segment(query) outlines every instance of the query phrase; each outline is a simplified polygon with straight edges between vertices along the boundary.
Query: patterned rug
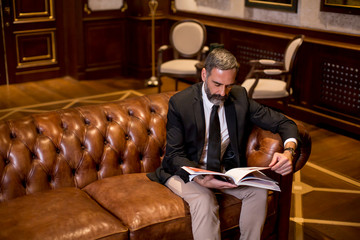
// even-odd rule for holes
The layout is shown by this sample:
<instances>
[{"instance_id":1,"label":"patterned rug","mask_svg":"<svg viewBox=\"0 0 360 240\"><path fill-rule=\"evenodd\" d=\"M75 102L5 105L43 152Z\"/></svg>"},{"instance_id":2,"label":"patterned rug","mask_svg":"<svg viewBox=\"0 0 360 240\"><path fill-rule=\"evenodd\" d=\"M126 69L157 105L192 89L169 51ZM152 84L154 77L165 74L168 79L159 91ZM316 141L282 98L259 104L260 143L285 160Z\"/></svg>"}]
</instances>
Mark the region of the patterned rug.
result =
<instances>
[{"instance_id":1,"label":"patterned rug","mask_svg":"<svg viewBox=\"0 0 360 240\"><path fill-rule=\"evenodd\" d=\"M85 105L98 104L111 101L122 100L128 98L145 95L143 93L133 90L123 90L125 91L120 91L103 94L89 96L77 98L56 101L37 104L24 106L5 109L0 109L0 120L19 118L28 115L36 113L40 113L58 109L64 109L81 106Z\"/></svg>"}]
</instances>

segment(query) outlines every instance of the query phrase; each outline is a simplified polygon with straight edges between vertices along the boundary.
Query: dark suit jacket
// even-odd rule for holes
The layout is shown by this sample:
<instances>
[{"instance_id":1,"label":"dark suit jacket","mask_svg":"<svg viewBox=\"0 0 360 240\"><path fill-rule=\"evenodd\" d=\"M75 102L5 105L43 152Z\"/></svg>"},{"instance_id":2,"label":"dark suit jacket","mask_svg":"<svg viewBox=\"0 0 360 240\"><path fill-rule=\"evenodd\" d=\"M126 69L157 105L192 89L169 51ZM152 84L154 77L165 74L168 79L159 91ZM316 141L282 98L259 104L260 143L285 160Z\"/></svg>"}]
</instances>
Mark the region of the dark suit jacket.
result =
<instances>
[{"instance_id":1,"label":"dark suit jacket","mask_svg":"<svg viewBox=\"0 0 360 240\"><path fill-rule=\"evenodd\" d=\"M175 174L181 176L186 183L188 181L187 174L180 168L183 166L198 166L199 161L202 153L205 139L205 122L201 88L203 83L197 83L187 89L176 94L169 100L169 108L167 118L167 139L166 152L161 167L156 170L156 172L148 174L148 178L161 183L165 183L168 178ZM226 170L236 167L243 167L247 165L245 155L247 139L253 124L270 131L274 133L279 133L283 141L291 137L295 138L299 140L296 123L279 113L259 104L248 98L245 88L238 86L234 86L230 92L229 97L224 104L230 142L222 160L222 164Z\"/></svg>"}]
</instances>

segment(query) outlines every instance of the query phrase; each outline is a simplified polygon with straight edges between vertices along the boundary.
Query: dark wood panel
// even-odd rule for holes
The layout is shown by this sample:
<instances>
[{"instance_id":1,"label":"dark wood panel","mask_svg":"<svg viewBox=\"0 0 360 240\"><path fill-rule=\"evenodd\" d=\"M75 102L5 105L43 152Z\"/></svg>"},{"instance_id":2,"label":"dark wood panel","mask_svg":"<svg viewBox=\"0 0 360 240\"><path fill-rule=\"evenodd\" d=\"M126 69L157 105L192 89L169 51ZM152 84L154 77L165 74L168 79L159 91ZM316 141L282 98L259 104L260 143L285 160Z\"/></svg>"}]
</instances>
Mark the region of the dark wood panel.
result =
<instances>
[{"instance_id":1,"label":"dark wood panel","mask_svg":"<svg viewBox=\"0 0 360 240\"><path fill-rule=\"evenodd\" d=\"M5 52L3 40L3 31L1 31L0 34L0 86L4 84L6 84L7 80L7 76L5 64L6 62L5 56Z\"/></svg>"},{"instance_id":2,"label":"dark wood panel","mask_svg":"<svg viewBox=\"0 0 360 240\"><path fill-rule=\"evenodd\" d=\"M129 16L144 17L150 17L150 10L149 6L148 1L140 0L129 0L131 1L127 1L128 7L128 12ZM170 1L168 0L157 0L158 4L157 8L156 9L156 16L163 16L168 14L169 12Z\"/></svg>"},{"instance_id":3,"label":"dark wood panel","mask_svg":"<svg viewBox=\"0 0 360 240\"><path fill-rule=\"evenodd\" d=\"M249 61L255 59L270 59L278 61L283 61L284 53L288 40L275 38L266 36L258 36L254 34L249 33L235 32L231 32L230 36L227 41L225 46L235 55L237 59L240 64L239 74L238 78L240 83L244 81L247 74L249 73L250 69Z\"/></svg>"},{"instance_id":4,"label":"dark wood panel","mask_svg":"<svg viewBox=\"0 0 360 240\"><path fill-rule=\"evenodd\" d=\"M357 34L350 34L338 32L324 31L320 31L316 29L298 27L287 25L276 24L257 21L235 18L195 13L180 11L175 12L177 13L171 13L168 17L168 19L177 20L188 18L194 18L200 20L207 26L236 31L249 32L255 33L259 35L266 35L281 38L290 38L295 35L302 34L306 35L308 41L319 43L324 43L328 45L333 45L345 48L360 50L359 41L360 36Z\"/></svg>"},{"instance_id":5,"label":"dark wood panel","mask_svg":"<svg viewBox=\"0 0 360 240\"><path fill-rule=\"evenodd\" d=\"M330 111L347 118L356 120L360 123L360 68L359 66L360 52L356 52L337 48L323 46L320 49L319 53L315 56L318 61L316 67L320 70L318 74L315 91L319 94L314 95L312 101L314 108L321 112Z\"/></svg>"},{"instance_id":6,"label":"dark wood panel","mask_svg":"<svg viewBox=\"0 0 360 240\"><path fill-rule=\"evenodd\" d=\"M127 23L128 43L128 55L127 53L129 63L128 67L129 71L128 74L139 78L149 78L151 75L151 60L152 56L151 49L151 19L130 18ZM155 49L157 50L161 45L169 43L169 24L166 20L160 19L156 19L155 24ZM157 61L157 51L155 51L155 64Z\"/></svg>"},{"instance_id":7,"label":"dark wood panel","mask_svg":"<svg viewBox=\"0 0 360 240\"><path fill-rule=\"evenodd\" d=\"M73 76L78 79L94 79L124 75L124 69L126 69L124 62L126 58L126 13L124 12L126 9L124 5L118 8L102 10L91 9L87 0L82 0L75 4L76 11L73 12L73 17L77 23L77 28L69 26L73 32L77 37L74 42L70 42L70 47L76 51L77 57L73 59L76 69L72 68Z\"/></svg>"},{"instance_id":8,"label":"dark wood panel","mask_svg":"<svg viewBox=\"0 0 360 240\"><path fill-rule=\"evenodd\" d=\"M43 29L45 30L33 31L29 31L15 32L16 45L17 53L17 68L24 68L33 66L46 65L50 65L57 64L55 37L55 29Z\"/></svg>"},{"instance_id":9,"label":"dark wood panel","mask_svg":"<svg viewBox=\"0 0 360 240\"><path fill-rule=\"evenodd\" d=\"M20 21L44 21L55 18L55 16L54 12L55 6L54 7L55 1L53 0L40 0L24 1L14 0L13 2L14 12L14 16L15 16L14 20L15 22Z\"/></svg>"},{"instance_id":10,"label":"dark wood panel","mask_svg":"<svg viewBox=\"0 0 360 240\"><path fill-rule=\"evenodd\" d=\"M124 25L123 21L117 21L108 21L91 23L86 23L85 28L85 35L86 57L86 66L89 68L96 66L107 66L115 64L119 65L123 63L125 52L125 36Z\"/></svg>"},{"instance_id":11,"label":"dark wood panel","mask_svg":"<svg viewBox=\"0 0 360 240\"><path fill-rule=\"evenodd\" d=\"M9 83L15 83L38 80L54 77L58 77L63 75L64 68L63 61L63 52L56 48L62 43L63 32L62 31L62 16L56 13L62 12L61 1L51 0L41 0L33 1L18 0L14 1L8 1L4 3L4 7L6 7L10 10L4 16L5 27L4 30L5 38L7 68L9 79Z\"/></svg>"},{"instance_id":12,"label":"dark wood panel","mask_svg":"<svg viewBox=\"0 0 360 240\"><path fill-rule=\"evenodd\" d=\"M126 51L125 31L124 20L114 20L112 21L88 22L85 23L84 29L85 67L86 78L90 79L108 76L112 76L121 75L124 67L124 62Z\"/></svg>"}]
</instances>

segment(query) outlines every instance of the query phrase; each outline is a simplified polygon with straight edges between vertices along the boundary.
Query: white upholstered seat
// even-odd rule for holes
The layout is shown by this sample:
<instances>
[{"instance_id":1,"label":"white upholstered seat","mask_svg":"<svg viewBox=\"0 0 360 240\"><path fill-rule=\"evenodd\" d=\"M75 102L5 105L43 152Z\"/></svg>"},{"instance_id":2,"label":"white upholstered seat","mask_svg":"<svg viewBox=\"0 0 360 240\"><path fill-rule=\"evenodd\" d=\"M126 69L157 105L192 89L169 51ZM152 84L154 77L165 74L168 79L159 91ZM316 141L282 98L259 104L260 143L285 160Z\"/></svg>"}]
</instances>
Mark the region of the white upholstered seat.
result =
<instances>
[{"instance_id":1,"label":"white upholstered seat","mask_svg":"<svg viewBox=\"0 0 360 240\"><path fill-rule=\"evenodd\" d=\"M300 35L293 38L288 45L285 51L284 58L284 62L279 62L272 60L267 59L253 60L250 61L251 69L245 80L241 85L246 88L248 92L249 97L256 99L283 99L285 104L287 99L292 93L291 84L291 78L293 66L295 59L296 54L304 39L304 35Z\"/></svg>"},{"instance_id":2,"label":"white upholstered seat","mask_svg":"<svg viewBox=\"0 0 360 240\"><path fill-rule=\"evenodd\" d=\"M169 35L170 45L163 45L158 50L158 81L159 79L158 91L161 92L162 78L164 75L175 79L176 81L175 90L177 90L178 80L181 79L192 79L193 81L197 81L197 70L195 65L205 58L205 55L208 50L208 46L205 46L206 38L206 28L201 22L191 19L187 19L176 22L172 27ZM173 55L173 59L168 61L163 61L163 53L168 50L172 50Z\"/></svg>"}]
</instances>

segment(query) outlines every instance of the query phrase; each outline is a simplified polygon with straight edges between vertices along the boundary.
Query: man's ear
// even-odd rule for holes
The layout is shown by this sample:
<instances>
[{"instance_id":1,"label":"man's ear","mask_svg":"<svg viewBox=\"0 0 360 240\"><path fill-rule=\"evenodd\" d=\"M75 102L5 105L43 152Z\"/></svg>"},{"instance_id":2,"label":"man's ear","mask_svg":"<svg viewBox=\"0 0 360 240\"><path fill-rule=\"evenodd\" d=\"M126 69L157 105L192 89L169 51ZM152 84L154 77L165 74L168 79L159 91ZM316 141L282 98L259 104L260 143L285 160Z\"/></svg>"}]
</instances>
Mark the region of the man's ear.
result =
<instances>
[{"instance_id":1,"label":"man's ear","mask_svg":"<svg viewBox=\"0 0 360 240\"><path fill-rule=\"evenodd\" d=\"M201 75L202 81L205 82L206 78L206 69L204 68L202 68Z\"/></svg>"}]
</instances>

